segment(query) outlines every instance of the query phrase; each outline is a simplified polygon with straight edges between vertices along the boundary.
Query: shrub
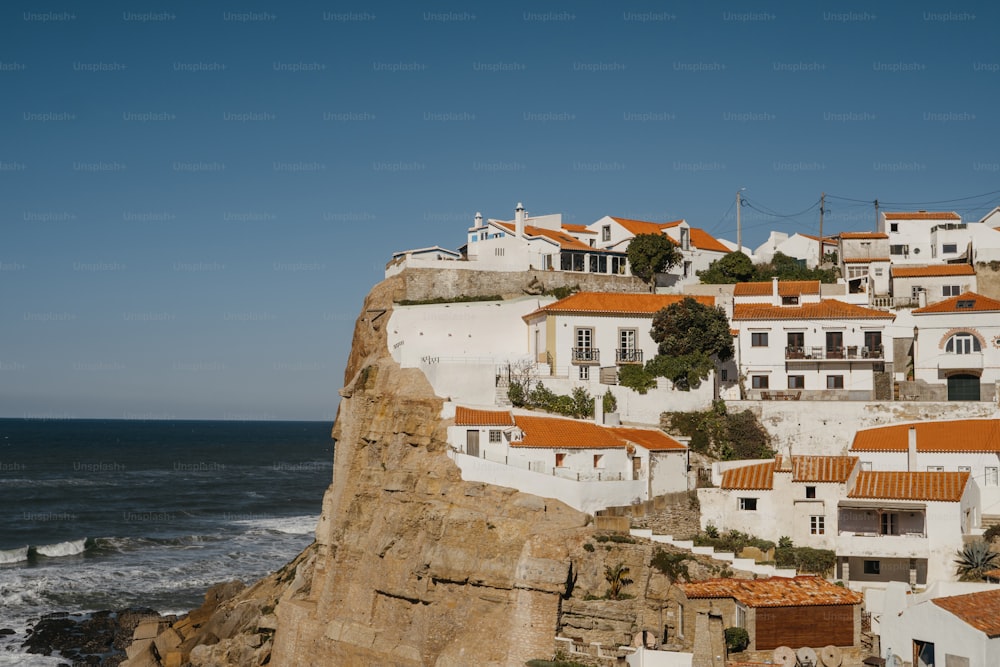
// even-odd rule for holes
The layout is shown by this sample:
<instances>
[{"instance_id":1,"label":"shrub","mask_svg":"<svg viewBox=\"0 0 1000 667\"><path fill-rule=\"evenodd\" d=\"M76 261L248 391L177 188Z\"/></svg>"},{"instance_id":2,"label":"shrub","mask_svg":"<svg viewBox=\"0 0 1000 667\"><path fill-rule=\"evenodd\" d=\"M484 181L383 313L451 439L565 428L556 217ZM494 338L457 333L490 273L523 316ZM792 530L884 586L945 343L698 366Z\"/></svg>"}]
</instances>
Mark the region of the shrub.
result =
<instances>
[{"instance_id":1,"label":"shrub","mask_svg":"<svg viewBox=\"0 0 1000 667\"><path fill-rule=\"evenodd\" d=\"M793 545L792 539L787 536L783 536L779 538L778 547L783 548L791 548Z\"/></svg>"},{"instance_id":2,"label":"shrub","mask_svg":"<svg viewBox=\"0 0 1000 667\"><path fill-rule=\"evenodd\" d=\"M991 542L1000 535L1000 524L994 524L987 528L983 535L983 539L987 542Z\"/></svg>"},{"instance_id":3,"label":"shrub","mask_svg":"<svg viewBox=\"0 0 1000 667\"><path fill-rule=\"evenodd\" d=\"M518 408L526 406L526 395L524 389L521 384L513 383L508 388L507 396L513 406Z\"/></svg>"},{"instance_id":4,"label":"shrub","mask_svg":"<svg viewBox=\"0 0 1000 667\"><path fill-rule=\"evenodd\" d=\"M749 644L749 636L748 632L745 628L737 627L729 627L724 630L726 644L729 651L738 652L745 650Z\"/></svg>"},{"instance_id":5,"label":"shrub","mask_svg":"<svg viewBox=\"0 0 1000 667\"><path fill-rule=\"evenodd\" d=\"M583 545L583 549L588 552L591 553L595 551L595 549L594 545L588 542Z\"/></svg>"},{"instance_id":6,"label":"shrub","mask_svg":"<svg viewBox=\"0 0 1000 667\"><path fill-rule=\"evenodd\" d=\"M775 550L775 562L780 567L793 567L800 572L824 575L832 570L836 563L836 555L834 551L823 549L816 549L808 547L780 547Z\"/></svg>"},{"instance_id":7,"label":"shrub","mask_svg":"<svg viewBox=\"0 0 1000 667\"><path fill-rule=\"evenodd\" d=\"M632 389L643 395L657 386L656 378L649 374L642 366L636 365L625 365L620 368L618 372L618 380L621 385Z\"/></svg>"},{"instance_id":8,"label":"shrub","mask_svg":"<svg viewBox=\"0 0 1000 667\"><path fill-rule=\"evenodd\" d=\"M603 396L603 409L605 413L612 413L617 412L617 402L616 398L609 388Z\"/></svg>"}]
</instances>

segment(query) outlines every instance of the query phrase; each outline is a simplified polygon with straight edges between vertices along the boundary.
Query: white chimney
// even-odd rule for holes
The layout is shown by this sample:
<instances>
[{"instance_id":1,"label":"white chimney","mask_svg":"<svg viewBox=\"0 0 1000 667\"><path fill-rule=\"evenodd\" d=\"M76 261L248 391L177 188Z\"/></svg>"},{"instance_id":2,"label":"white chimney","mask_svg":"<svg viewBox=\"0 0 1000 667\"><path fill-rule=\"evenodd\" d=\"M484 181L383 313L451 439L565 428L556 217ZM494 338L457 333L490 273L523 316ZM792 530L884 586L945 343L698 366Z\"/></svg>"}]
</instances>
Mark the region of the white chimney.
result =
<instances>
[{"instance_id":1,"label":"white chimney","mask_svg":"<svg viewBox=\"0 0 1000 667\"><path fill-rule=\"evenodd\" d=\"M920 289L917 294L918 300L918 307L923 308L927 306L927 301L926 292L922 289Z\"/></svg>"},{"instance_id":2,"label":"white chimney","mask_svg":"<svg viewBox=\"0 0 1000 667\"><path fill-rule=\"evenodd\" d=\"M483 217L481 213L477 211L474 218L475 222L475 227L478 228L482 227L483 221Z\"/></svg>"},{"instance_id":3,"label":"white chimney","mask_svg":"<svg viewBox=\"0 0 1000 667\"><path fill-rule=\"evenodd\" d=\"M772 277L772 305L779 306L781 305L781 299L779 295L779 281L777 277Z\"/></svg>"},{"instance_id":4,"label":"white chimney","mask_svg":"<svg viewBox=\"0 0 1000 667\"><path fill-rule=\"evenodd\" d=\"M516 237L520 238L524 237L525 227L526 212L522 203L519 202L515 210L515 233Z\"/></svg>"},{"instance_id":5,"label":"white chimney","mask_svg":"<svg viewBox=\"0 0 1000 667\"><path fill-rule=\"evenodd\" d=\"M604 418L603 401L603 396L596 396L594 399L594 417L595 423L599 425L603 425L605 420Z\"/></svg>"},{"instance_id":6,"label":"white chimney","mask_svg":"<svg viewBox=\"0 0 1000 667\"><path fill-rule=\"evenodd\" d=\"M907 466L907 470L912 472L917 470L917 435L915 426L910 426L908 433Z\"/></svg>"}]
</instances>

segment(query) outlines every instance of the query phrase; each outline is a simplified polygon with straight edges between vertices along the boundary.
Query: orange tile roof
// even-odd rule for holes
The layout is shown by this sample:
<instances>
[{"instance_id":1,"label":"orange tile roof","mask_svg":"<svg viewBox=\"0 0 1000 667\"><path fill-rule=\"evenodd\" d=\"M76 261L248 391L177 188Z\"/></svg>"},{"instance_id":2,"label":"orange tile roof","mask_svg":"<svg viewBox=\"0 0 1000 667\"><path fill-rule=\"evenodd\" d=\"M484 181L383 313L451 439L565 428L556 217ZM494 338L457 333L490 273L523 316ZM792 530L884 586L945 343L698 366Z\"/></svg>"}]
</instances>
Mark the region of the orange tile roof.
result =
<instances>
[{"instance_id":1,"label":"orange tile roof","mask_svg":"<svg viewBox=\"0 0 1000 667\"><path fill-rule=\"evenodd\" d=\"M891 258L887 257L866 257L864 258L844 258L841 260L845 263L859 263L882 262L889 262Z\"/></svg>"},{"instance_id":2,"label":"orange tile roof","mask_svg":"<svg viewBox=\"0 0 1000 667\"><path fill-rule=\"evenodd\" d=\"M748 607L784 607L842 605L854 605L862 603L862 595L845 587L836 585L814 575L800 575L792 578L782 577L774 577L750 580L746 579L720 578L688 583L678 584L688 599L733 598Z\"/></svg>"},{"instance_id":3,"label":"orange tile roof","mask_svg":"<svg viewBox=\"0 0 1000 667\"><path fill-rule=\"evenodd\" d=\"M714 237L703 230L699 228L690 227L691 234L690 239L691 244L698 249L729 254L728 253L732 251Z\"/></svg>"},{"instance_id":4,"label":"orange tile roof","mask_svg":"<svg viewBox=\"0 0 1000 667\"><path fill-rule=\"evenodd\" d=\"M769 304L754 303L746 304L734 304L732 321L748 320L829 319L894 319L895 315L887 312L863 307L833 299L828 299L817 303L807 303L796 306L776 306Z\"/></svg>"},{"instance_id":5,"label":"orange tile roof","mask_svg":"<svg viewBox=\"0 0 1000 667\"><path fill-rule=\"evenodd\" d=\"M890 499L956 502L960 501L970 476L969 472L860 471L847 497L855 499Z\"/></svg>"},{"instance_id":6,"label":"orange tile roof","mask_svg":"<svg viewBox=\"0 0 1000 667\"><path fill-rule=\"evenodd\" d=\"M509 427L515 425L510 413L506 411L493 411L473 409L460 406L456 407L455 426L496 426Z\"/></svg>"},{"instance_id":7,"label":"orange tile roof","mask_svg":"<svg viewBox=\"0 0 1000 667\"><path fill-rule=\"evenodd\" d=\"M960 295L922 308L913 310L913 314L944 313L983 312L1000 311L1000 301L972 292L968 291ZM958 308L959 301L972 302L971 307Z\"/></svg>"},{"instance_id":8,"label":"orange tile roof","mask_svg":"<svg viewBox=\"0 0 1000 667\"><path fill-rule=\"evenodd\" d=\"M859 459L852 456L823 456L813 455L799 456L792 456L792 481L797 482L828 482L841 483L846 482Z\"/></svg>"},{"instance_id":9,"label":"orange tile roof","mask_svg":"<svg viewBox=\"0 0 1000 667\"><path fill-rule=\"evenodd\" d=\"M626 440L636 444L650 451L681 450L687 450L686 446L663 432L658 430L620 427L612 427L610 430L615 434Z\"/></svg>"},{"instance_id":10,"label":"orange tile roof","mask_svg":"<svg viewBox=\"0 0 1000 667\"><path fill-rule=\"evenodd\" d=\"M894 451L905 452L908 448L909 428L916 428L916 443L918 452L1000 452L1000 419L964 419L943 421L924 421L911 424L900 424L866 429L857 431L849 451Z\"/></svg>"},{"instance_id":11,"label":"orange tile roof","mask_svg":"<svg viewBox=\"0 0 1000 667\"><path fill-rule=\"evenodd\" d=\"M542 237L555 241L560 245L561 249L574 250L584 250L594 252L599 250L588 245L582 242L563 231L543 228L530 225L525 225L525 233L527 236ZM515 223L503 222L496 223L511 233L515 231Z\"/></svg>"},{"instance_id":12,"label":"orange tile roof","mask_svg":"<svg viewBox=\"0 0 1000 667\"><path fill-rule=\"evenodd\" d=\"M633 235L646 234L660 234L665 227L669 224L677 224L675 223L657 223L617 217L609 216Z\"/></svg>"},{"instance_id":13,"label":"orange tile roof","mask_svg":"<svg viewBox=\"0 0 1000 667\"><path fill-rule=\"evenodd\" d=\"M892 276L901 278L916 277L939 277L967 275L975 275L975 270L971 265L965 264L945 264L943 265L917 266L893 266L891 270Z\"/></svg>"},{"instance_id":14,"label":"orange tile roof","mask_svg":"<svg viewBox=\"0 0 1000 667\"><path fill-rule=\"evenodd\" d=\"M956 212L935 212L920 211L916 212L886 212L884 215L886 220L961 220L961 218Z\"/></svg>"},{"instance_id":15,"label":"orange tile roof","mask_svg":"<svg viewBox=\"0 0 1000 667\"><path fill-rule=\"evenodd\" d=\"M969 625L981 631L991 638L1000 636L1000 589L996 589L960 595L934 598L930 602L954 615Z\"/></svg>"},{"instance_id":16,"label":"orange tile roof","mask_svg":"<svg viewBox=\"0 0 1000 667\"><path fill-rule=\"evenodd\" d=\"M597 232L589 229L586 225L563 223L562 228L568 231L576 233L597 234Z\"/></svg>"},{"instance_id":17,"label":"orange tile roof","mask_svg":"<svg viewBox=\"0 0 1000 667\"><path fill-rule=\"evenodd\" d=\"M878 232L841 232L838 236L842 239L888 239L888 235L886 233Z\"/></svg>"},{"instance_id":18,"label":"orange tile roof","mask_svg":"<svg viewBox=\"0 0 1000 667\"><path fill-rule=\"evenodd\" d=\"M596 292L579 292L541 308L523 317L527 319L539 313L593 313L644 316L655 314L665 307L681 301L685 298L692 298L699 303L709 306L715 306L714 297L702 295L693 296L660 294Z\"/></svg>"},{"instance_id":19,"label":"orange tile roof","mask_svg":"<svg viewBox=\"0 0 1000 667\"><path fill-rule=\"evenodd\" d=\"M836 245L837 241L835 235L830 237L826 237L823 239L824 245ZM812 240L817 241L821 240L819 236L801 233L799 235Z\"/></svg>"},{"instance_id":20,"label":"orange tile roof","mask_svg":"<svg viewBox=\"0 0 1000 667\"><path fill-rule=\"evenodd\" d=\"M820 280L807 280L805 281L778 281L778 292L780 296L786 296L806 294L820 294ZM751 282L737 283L734 287L734 296L770 296L773 292L773 284L769 280L759 282Z\"/></svg>"},{"instance_id":21,"label":"orange tile roof","mask_svg":"<svg viewBox=\"0 0 1000 667\"><path fill-rule=\"evenodd\" d=\"M765 490L773 488L773 477L776 467L775 460L761 463L726 469L723 473L720 488L727 489L750 490Z\"/></svg>"},{"instance_id":22,"label":"orange tile roof","mask_svg":"<svg viewBox=\"0 0 1000 667\"><path fill-rule=\"evenodd\" d=\"M524 432L524 440L511 442L511 446L555 448L624 448L626 443L609 429L601 427L590 421L536 416L514 415L515 425Z\"/></svg>"}]
</instances>

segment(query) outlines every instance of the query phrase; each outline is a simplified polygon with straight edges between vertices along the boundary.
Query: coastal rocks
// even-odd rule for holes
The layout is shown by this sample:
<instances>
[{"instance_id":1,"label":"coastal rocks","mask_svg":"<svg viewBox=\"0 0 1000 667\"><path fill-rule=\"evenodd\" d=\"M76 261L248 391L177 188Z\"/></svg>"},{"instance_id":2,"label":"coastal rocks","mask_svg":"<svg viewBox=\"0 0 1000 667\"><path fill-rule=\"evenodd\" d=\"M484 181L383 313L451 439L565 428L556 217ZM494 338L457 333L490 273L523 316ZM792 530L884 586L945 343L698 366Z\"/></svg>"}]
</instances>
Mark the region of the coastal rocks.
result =
<instances>
[{"instance_id":1,"label":"coastal rocks","mask_svg":"<svg viewBox=\"0 0 1000 667\"><path fill-rule=\"evenodd\" d=\"M132 640L136 628L145 624L159 625L162 621L158 613L150 609L129 608L96 612L91 614L78 614L56 613L46 615L28 631L28 638L23 644L27 652L49 656L56 653L74 664L114 667L123 662L127 657L126 651Z\"/></svg>"}]
</instances>

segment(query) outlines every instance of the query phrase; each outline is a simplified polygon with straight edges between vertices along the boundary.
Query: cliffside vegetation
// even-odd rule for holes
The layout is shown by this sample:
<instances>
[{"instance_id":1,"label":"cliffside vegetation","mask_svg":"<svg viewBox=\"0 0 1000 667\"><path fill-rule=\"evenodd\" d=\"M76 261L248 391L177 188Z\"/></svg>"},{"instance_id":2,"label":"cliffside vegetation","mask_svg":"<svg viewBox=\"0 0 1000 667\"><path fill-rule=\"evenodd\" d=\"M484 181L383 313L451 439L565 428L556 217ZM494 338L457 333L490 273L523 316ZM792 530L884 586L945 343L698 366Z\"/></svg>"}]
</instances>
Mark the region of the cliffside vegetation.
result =
<instances>
[{"instance_id":1,"label":"cliffside vegetation","mask_svg":"<svg viewBox=\"0 0 1000 667\"><path fill-rule=\"evenodd\" d=\"M775 453L770 444L770 436L751 411L747 410L732 414L728 413L724 401L714 401L712 409L698 412L666 412L661 415L661 426L670 434L691 437L689 449L721 460L735 460L773 457Z\"/></svg>"},{"instance_id":2,"label":"cliffside vegetation","mask_svg":"<svg viewBox=\"0 0 1000 667\"><path fill-rule=\"evenodd\" d=\"M826 269L819 268L809 269L803 263L778 251L770 262L754 265L748 256L741 252L732 252L715 261L705 270L698 273L702 284L734 284L739 282L768 281L775 277L781 280L818 280L823 283L835 283L838 271L834 268ZM832 259L828 254L827 259Z\"/></svg>"}]
</instances>

